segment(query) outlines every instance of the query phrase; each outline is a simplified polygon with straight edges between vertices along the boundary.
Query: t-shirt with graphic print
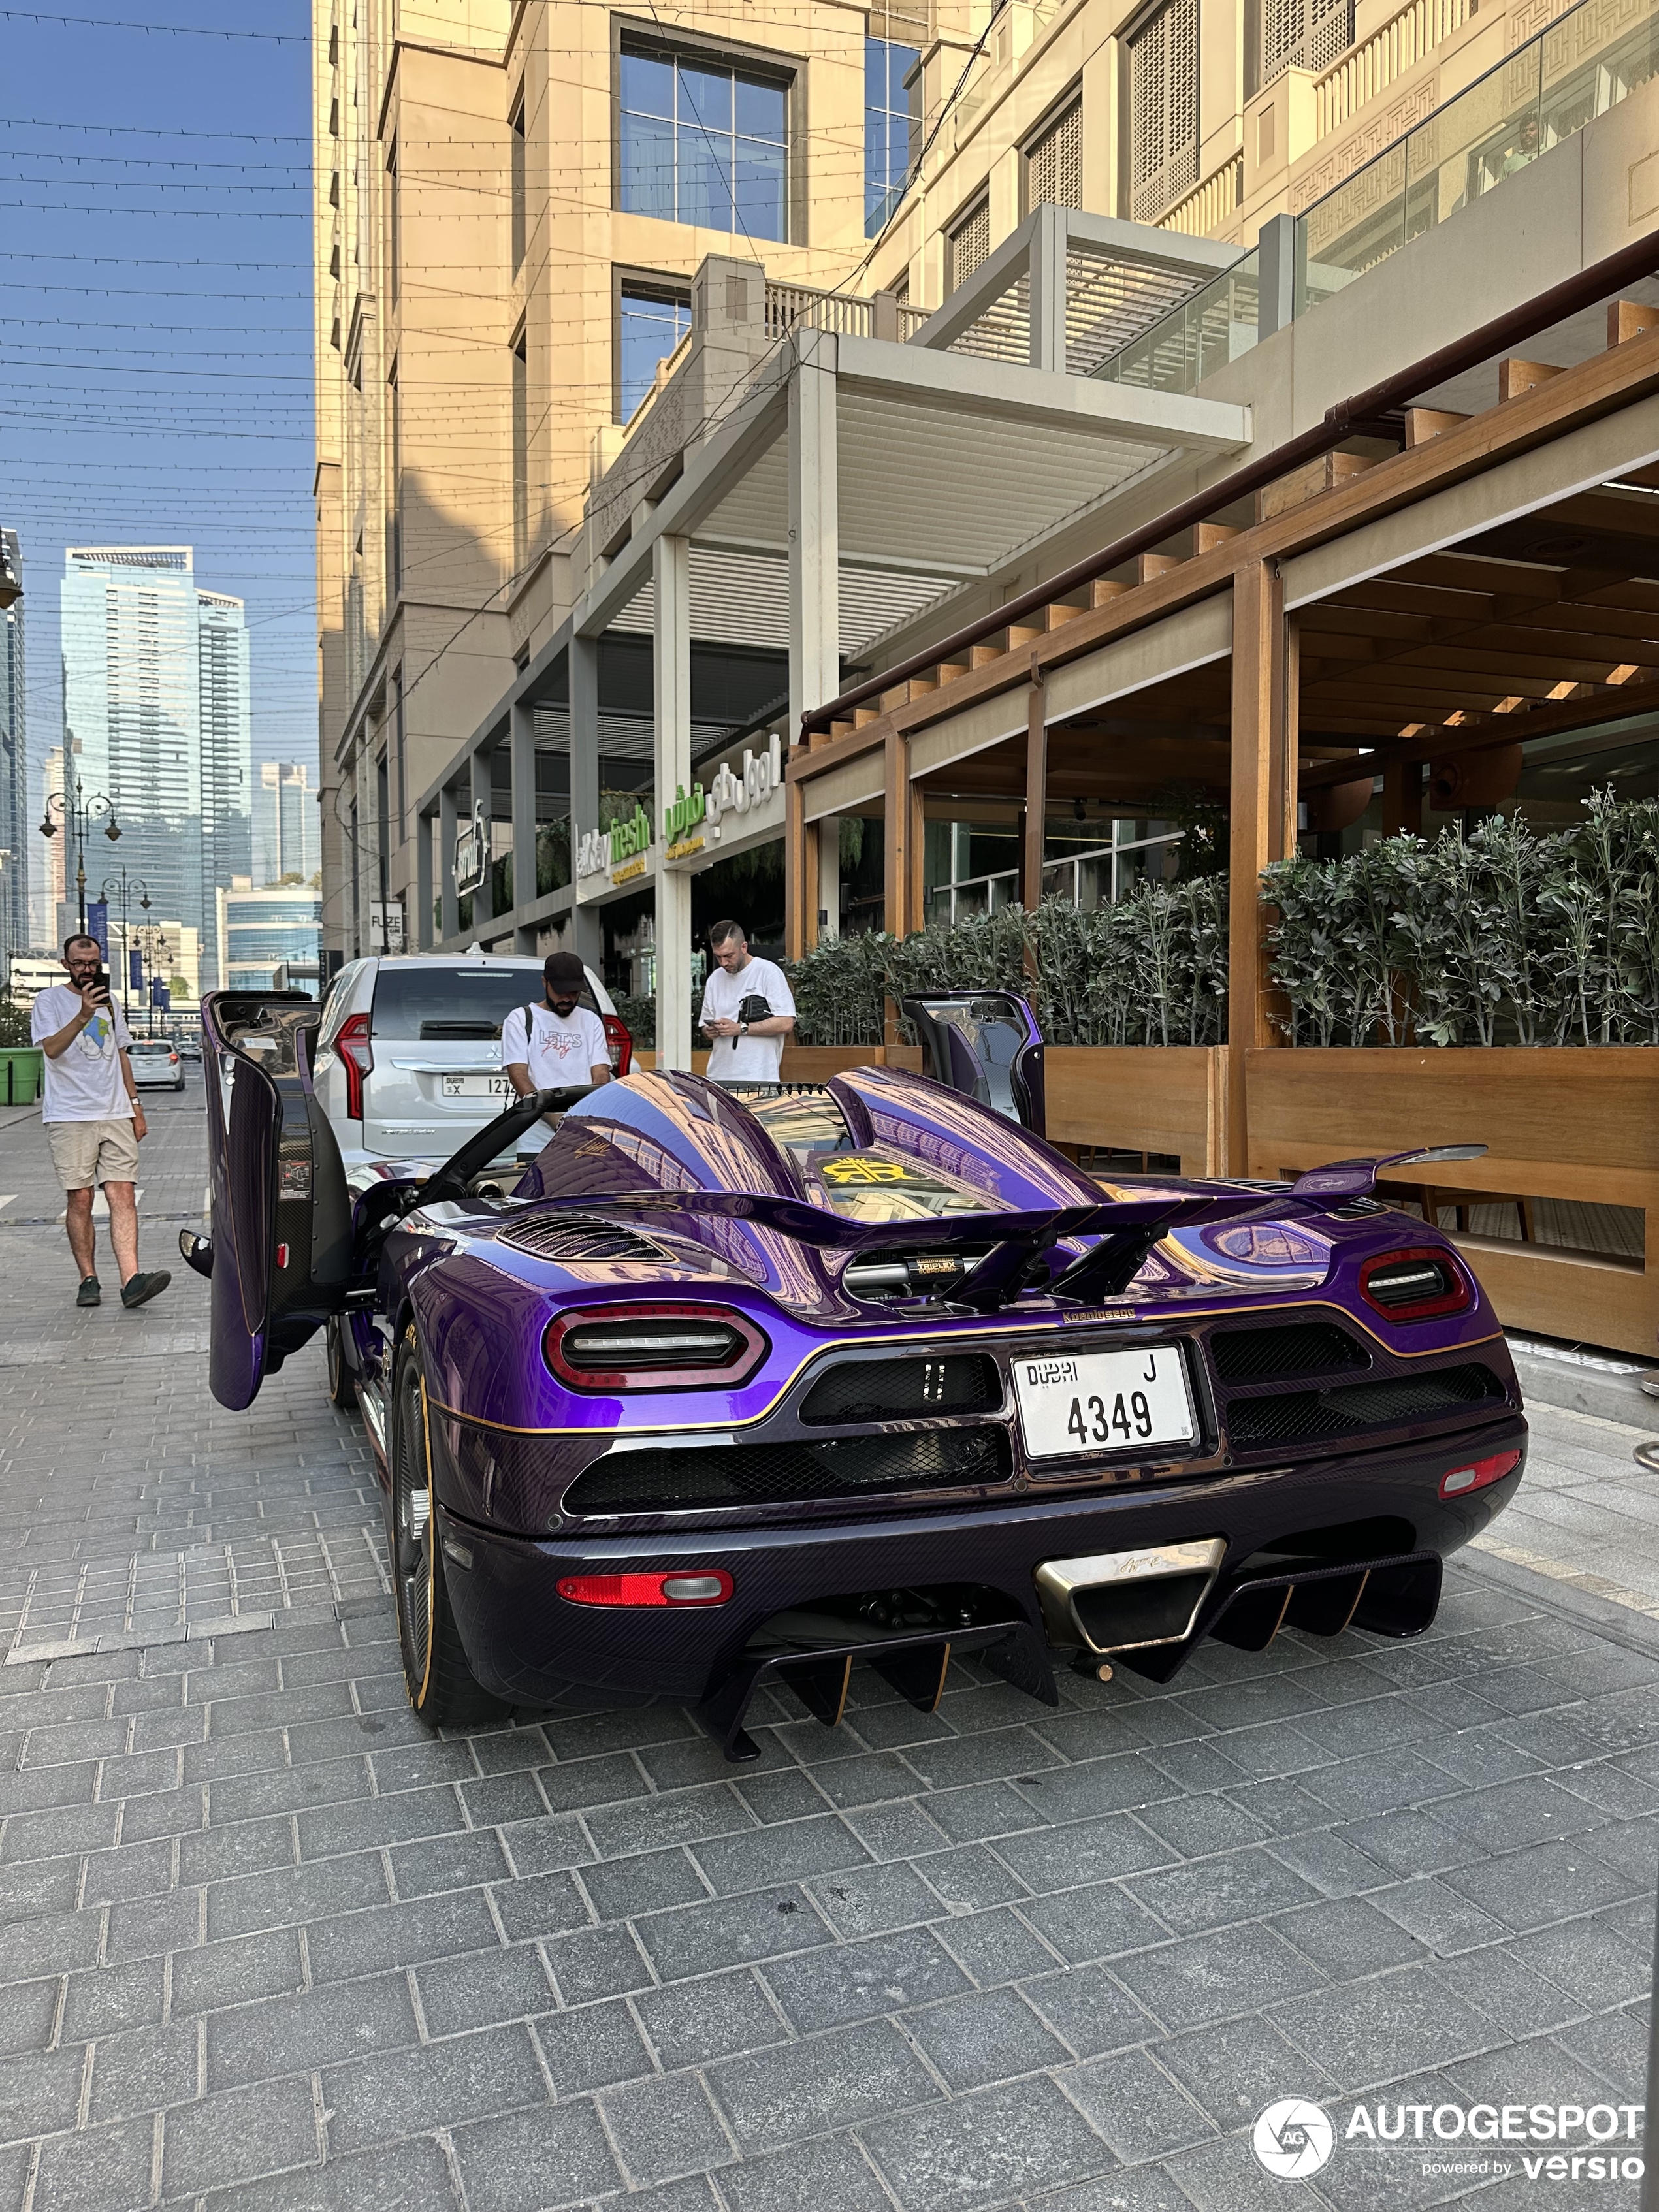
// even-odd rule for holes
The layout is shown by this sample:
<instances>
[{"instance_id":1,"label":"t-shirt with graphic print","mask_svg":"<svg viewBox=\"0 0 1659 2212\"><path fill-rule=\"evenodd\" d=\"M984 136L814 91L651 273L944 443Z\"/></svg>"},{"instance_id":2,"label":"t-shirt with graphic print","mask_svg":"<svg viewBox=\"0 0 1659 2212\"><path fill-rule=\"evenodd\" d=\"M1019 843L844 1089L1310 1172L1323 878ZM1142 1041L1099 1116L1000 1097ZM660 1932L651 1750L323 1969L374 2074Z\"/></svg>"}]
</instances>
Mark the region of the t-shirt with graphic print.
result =
<instances>
[{"instance_id":1,"label":"t-shirt with graphic print","mask_svg":"<svg viewBox=\"0 0 1659 2212\"><path fill-rule=\"evenodd\" d=\"M47 1123L132 1119L133 1107L125 1085L119 1054L131 1045L131 1036L118 1006L112 1002L100 1010L57 1058L45 1054L43 1121ZM67 984L48 988L33 1000L30 1034L36 1043L61 1031L77 1013L82 1003L80 994Z\"/></svg>"},{"instance_id":2,"label":"t-shirt with graphic print","mask_svg":"<svg viewBox=\"0 0 1659 2212\"><path fill-rule=\"evenodd\" d=\"M526 1009L516 1010L507 1015L502 1027L502 1065L527 1064L531 1084L536 1090L589 1085L593 1067L609 1067L609 1051L601 1019L580 1004L566 1018L538 1004L528 1009L535 1034L526 1042Z\"/></svg>"}]
</instances>

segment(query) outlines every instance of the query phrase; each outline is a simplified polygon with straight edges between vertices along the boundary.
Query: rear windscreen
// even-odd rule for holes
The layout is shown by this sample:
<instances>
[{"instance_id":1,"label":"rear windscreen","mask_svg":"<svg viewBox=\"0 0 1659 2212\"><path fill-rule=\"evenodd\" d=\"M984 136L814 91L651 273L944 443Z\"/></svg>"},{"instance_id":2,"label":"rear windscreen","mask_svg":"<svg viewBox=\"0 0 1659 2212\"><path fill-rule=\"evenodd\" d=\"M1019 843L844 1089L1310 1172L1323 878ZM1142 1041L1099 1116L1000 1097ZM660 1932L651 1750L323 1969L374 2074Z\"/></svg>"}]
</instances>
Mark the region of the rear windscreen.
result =
<instances>
[{"instance_id":1,"label":"rear windscreen","mask_svg":"<svg viewBox=\"0 0 1659 2212\"><path fill-rule=\"evenodd\" d=\"M379 970L370 1017L372 1036L398 1041L459 1042L499 1038L507 1015L543 998L543 980L534 970L385 967ZM597 1012L591 988L583 988L580 1003Z\"/></svg>"}]
</instances>

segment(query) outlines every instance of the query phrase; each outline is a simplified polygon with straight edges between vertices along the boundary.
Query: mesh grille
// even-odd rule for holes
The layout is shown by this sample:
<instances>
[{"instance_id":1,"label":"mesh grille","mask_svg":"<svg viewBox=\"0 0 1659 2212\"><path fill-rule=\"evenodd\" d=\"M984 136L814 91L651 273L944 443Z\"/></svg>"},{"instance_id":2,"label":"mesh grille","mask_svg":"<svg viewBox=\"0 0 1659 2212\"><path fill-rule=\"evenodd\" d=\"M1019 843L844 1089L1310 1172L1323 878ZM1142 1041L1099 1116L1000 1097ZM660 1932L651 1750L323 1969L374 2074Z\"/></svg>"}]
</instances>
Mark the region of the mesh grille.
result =
<instances>
[{"instance_id":1,"label":"mesh grille","mask_svg":"<svg viewBox=\"0 0 1659 2212\"><path fill-rule=\"evenodd\" d=\"M1131 211L1135 220L1152 221L1197 181L1199 144L1197 93L1198 69L1198 0L1170 0L1133 39L1129 50L1131 94Z\"/></svg>"},{"instance_id":2,"label":"mesh grille","mask_svg":"<svg viewBox=\"0 0 1659 2212\"><path fill-rule=\"evenodd\" d=\"M1505 1397L1497 1375L1484 1366L1468 1365L1427 1374L1246 1401L1229 1408L1228 1426L1234 1446L1313 1441L1437 1418L1480 1402Z\"/></svg>"},{"instance_id":3,"label":"mesh grille","mask_svg":"<svg viewBox=\"0 0 1659 2212\"><path fill-rule=\"evenodd\" d=\"M981 201L948 236L951 290L958 289L987 258L990 251L990 223L988 199Z\"/></svg>"},{"instance_id":4,"label":"mesh grille","mask_svg":"<svg viewBox=\"0 0 1659 2212\"><path fill-rule=\"evenodd\" d=\"M692 1510L836 1498L878 1492L955 1488L1009 1480L1012 1463L1006 1435L999 1428L988 1428L800 1443L757 1444L611 1454L578 1478L562 1500L566 1513L594 1515Z\"/></svg>"},{"instance_id":5,"label":"mesh grille","mask_svg":"<svg viewBox=\"0 0 1659 2212\"><path fill-rule=\"evenodd\" d=\"M632 1231L598 1219L536 1219L503 1231L497 1241L543 1260L562 1263L627 1261L660 1261L666 1256L659 1246Z\"/></svg>"},{"instance_id":6,"label":"mesh grille","mask_svg":"<svg viewBox=\"0 0 1659 2212\"><path fill-rule=\"evenodd\" d=\"M998 1370L991 1358L980 1355L928 1360L900 1358L845 1364L830 1369L814 1383L803 1405L800 1418L807 1425L868 1421L993 1411L1000 1406L1002 1395Z\"/></svg>"},{"instance_id":7,"label":"mesh grille","mask_svg":"<svg viewBox=\"0 0 1659 2212\"><path fill-rule=\"evenodd\" d=\"M1261 12L1262 82L1265 87L1291 64L1319 71L1327 67L1353 45L1354 0L1267 0Z\"/></svg>"},{"instance_id":8,"label":"mesh grille","mask_svg":"<svg viewBox=\"0 0 1659 2212\"><path fill-rule=\"evenodd\" d=\"M1217 1375L1224 1382L1232 1383L1367 1368L1371 1363L1364 1349L1345 1331L1333 1324L1312 1323L1256 1329L1234 1329L1218 1332L1210 1338L1211 1354Z\"/></svg>"},{"instance_id":9,"label":"mesh grille","mask_svg":"<svg viewBox=\"0 0 1659 2212\"><path fill-rule=\"evenodd\" d=\"M1029 209L1045 204L1075 209L1082 208L1082 102L1079 98L1032 143L1027 154L1026 201Z\"/></svg>"}]
</instances>

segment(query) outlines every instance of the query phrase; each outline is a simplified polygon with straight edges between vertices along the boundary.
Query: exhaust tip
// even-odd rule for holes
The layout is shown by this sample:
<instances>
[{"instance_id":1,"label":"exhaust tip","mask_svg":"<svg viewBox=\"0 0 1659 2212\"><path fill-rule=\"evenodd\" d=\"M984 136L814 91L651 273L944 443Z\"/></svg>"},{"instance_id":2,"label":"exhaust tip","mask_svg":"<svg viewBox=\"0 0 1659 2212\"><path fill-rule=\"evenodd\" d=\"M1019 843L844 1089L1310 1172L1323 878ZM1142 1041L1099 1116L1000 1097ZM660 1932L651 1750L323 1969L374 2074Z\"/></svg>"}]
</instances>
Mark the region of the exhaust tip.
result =
<instances>
[{"instance_id":1,"label":"exhaust tip","mask_svg":"<svg viewBox=\"0 0 1659 2212\"><path fill-rule=\"evenodd\" d=\"M1215 1538L1042 1563L1035 1572L1037 1590L1050 1642L1062 1648L1076 1648L1103 1659L1112 1653L1186 1641L1215 1581L1226 1549L1226 1539Z\"/></svg>"}]
</instances>

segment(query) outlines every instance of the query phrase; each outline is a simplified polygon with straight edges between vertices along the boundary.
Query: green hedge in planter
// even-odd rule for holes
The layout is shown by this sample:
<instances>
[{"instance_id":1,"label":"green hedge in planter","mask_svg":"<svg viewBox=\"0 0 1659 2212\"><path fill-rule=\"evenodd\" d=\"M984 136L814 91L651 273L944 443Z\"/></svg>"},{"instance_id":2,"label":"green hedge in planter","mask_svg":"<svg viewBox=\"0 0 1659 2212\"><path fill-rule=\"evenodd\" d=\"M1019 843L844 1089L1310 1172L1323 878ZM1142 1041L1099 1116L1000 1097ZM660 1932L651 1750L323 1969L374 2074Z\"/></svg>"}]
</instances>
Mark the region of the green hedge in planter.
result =
<instances>
[{"instance_id":1,"label":"green hedge in planter","mask_svg":"<svg viewBox=\"0 0 1659 2212\"><path fill-rule=\"evenodd\" d=\"M1536 834L1516 817L1492 817L1466 836L1395 836L1335 862L1292 857L1264 871L1263 899L1278 911L1269 934L1273 977L1290 1001L1291 1041L1318 1045L1659 1044L1659 801L1619 801L1606 790L1586 800L1586 821L1571 831Z\"/></svg>"},{"instance_id":2,"label":"green hedge in planter","mask_svg":"<svg viewBox=\"0 0 1659 2212\"><path fill-rule=\"evenodd\" d=\"M949 926L936 923L902 941L878 933L825 940L792 969L800 1042L825 1045L872 1045L882 1040L884 1000L918 992L961 988L1002 988L1028 997L1048 1042L1058 1044L1208 1044L1224 1036L1227 878L1218 876L1145 886L1116 905L1084 910L1062 899L1047 899L1031 914L1012 905Z\"/></svg>"}]
</instances>

